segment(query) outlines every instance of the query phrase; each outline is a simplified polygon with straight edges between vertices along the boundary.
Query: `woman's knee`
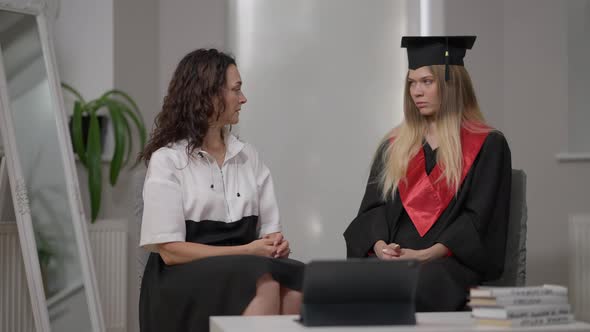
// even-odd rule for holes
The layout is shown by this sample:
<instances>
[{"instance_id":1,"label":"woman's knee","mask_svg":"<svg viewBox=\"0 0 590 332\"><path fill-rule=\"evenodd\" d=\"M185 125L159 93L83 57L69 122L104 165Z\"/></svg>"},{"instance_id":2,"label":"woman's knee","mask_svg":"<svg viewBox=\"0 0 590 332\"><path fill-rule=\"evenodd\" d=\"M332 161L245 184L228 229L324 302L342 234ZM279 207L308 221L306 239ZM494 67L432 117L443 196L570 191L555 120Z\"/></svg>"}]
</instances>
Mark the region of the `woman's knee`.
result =
<instances>
[{"instance_id":1,"label":"woman's knee","mask_svg":"<svg viewBox=\"0 0 590 332\"><path fill-rule=\"evenodd\" d=\"M280 285L280 290L281 298L287 298L292 300L301 302L302 300L302 292L281 286Z\"/></svg>"},{"instance_id":2,"label":"woman's knee","mask_svg":"<svg viewBox=\"0 0 590 332\"><path fill-rule=\"evenodd\" d=\"M299 314L300 309L303 297L301 292L287 288L281 286L281 314Z\"/></svg>"},{"instance_id":3,"label":"woman's knee","mask_svg":"<svg viewBox=\"0 0 590 332\"><path fill-rule=\"evenodd\" d=\"M279 314L280 306L280 284L274 280L270 274L264 274L257 279L256 284L256 294L244 311L242 315L274 315Z\"/></svg>"},{"instance_id":4,"label":"woman's knee","mask_svg":"<svg viewBox=\"0 0 590 332\"><path fill-rule=\"evenodd\" d=\"M276 295L278 298L280 291L280 284L275 280L273 278L270 273L266 273L259 277L257 280L256 286L257 290L257 294Z\"/></svg>"}]
</instances>

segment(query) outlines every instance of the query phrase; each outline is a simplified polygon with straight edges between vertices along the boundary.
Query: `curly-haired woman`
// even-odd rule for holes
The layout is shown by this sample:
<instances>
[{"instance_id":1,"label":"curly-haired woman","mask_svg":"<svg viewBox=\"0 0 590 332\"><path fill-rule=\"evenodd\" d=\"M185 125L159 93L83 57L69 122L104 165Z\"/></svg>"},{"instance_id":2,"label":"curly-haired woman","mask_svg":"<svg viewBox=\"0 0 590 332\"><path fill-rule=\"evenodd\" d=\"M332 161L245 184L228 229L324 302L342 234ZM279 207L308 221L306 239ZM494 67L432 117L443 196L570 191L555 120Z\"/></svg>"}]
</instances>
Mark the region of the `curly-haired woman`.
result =
<instances>
[{"instance_id":1,"label":"curly-haired woman","mask_svg":"<svg viewBox=\"0 0 590 332\"><path fill-rule=\"evenodd\" d=\"M302 297L300 292L304 265L300 262L287 258L290 252L289 243L282 235L278 209L270 173L253 146L240 141L229 132L228 128L238 123L241 109L247 100L242 91L242 81L234 59L230 56L214 49L199 49L188 54L181 60L169 85L162 110L158 115L149 141L139 157L148 164L143 194L144 202L140 246L151 251L142 281L140 300L140 325L142 331L208 331L209 315L240 315L297 314Z\"/></svg>"}]
</instances>

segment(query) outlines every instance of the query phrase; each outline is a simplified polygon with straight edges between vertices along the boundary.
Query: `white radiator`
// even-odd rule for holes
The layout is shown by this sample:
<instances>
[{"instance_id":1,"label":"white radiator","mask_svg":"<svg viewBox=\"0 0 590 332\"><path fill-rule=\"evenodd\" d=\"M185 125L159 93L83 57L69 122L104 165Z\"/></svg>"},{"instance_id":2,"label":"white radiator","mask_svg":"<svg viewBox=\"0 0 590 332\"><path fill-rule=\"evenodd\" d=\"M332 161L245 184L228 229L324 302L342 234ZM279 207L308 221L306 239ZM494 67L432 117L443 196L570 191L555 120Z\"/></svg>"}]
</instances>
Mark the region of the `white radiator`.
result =
<instances>
[{"instance_id":1,"label":"white radiator","mask_svg":"<svg viewBox=\"0 0 590 332\"><path fill-rule=\"evenodd\" d=\"M35 329L24 265L22 259L21 249L16 224L14 223L0 223L0 331L14 331L33 332Z\"/></svg>"},{"instance_id":2,"label":"white radiator","mask_svg":"<svg viewBox=\"0 0 590 332\"><path fill-rule=\"evenodd\" d=\"M112 332L119 331L123 332L127 330L127 255L127 222L124 220L97 220L95 224L89 225L89 234L94 262L95 271L105 324L107 330Z\"/></svg>"},{"instance_id":3,"label":"white radiator","mask_svg":"<svg viewBox=\"0 0 590 332\"><path fill-rule=\"evenodd\" d=\"M570 289L569 293L570 301L574 309L576 320L590 321L590 215L575 215L570 217L569 228L570 249L569 254L570 259L569 264L569 279Z\"/></svg>"},{"instance_id":4,"label":"white radiator","mask_svg":"<svg viewBox=\"0 0 590 332\"><path fill-rule=\"evenodd\" d=\"M97 220L96 224L89 225L89 234L100 298L107 331L113 332L126 331L127 326L127 224L124 220ZM0 331L35 331L34 326L28 289L17 230L16 223L0 223Z\"/></svg>"}]
</instances>

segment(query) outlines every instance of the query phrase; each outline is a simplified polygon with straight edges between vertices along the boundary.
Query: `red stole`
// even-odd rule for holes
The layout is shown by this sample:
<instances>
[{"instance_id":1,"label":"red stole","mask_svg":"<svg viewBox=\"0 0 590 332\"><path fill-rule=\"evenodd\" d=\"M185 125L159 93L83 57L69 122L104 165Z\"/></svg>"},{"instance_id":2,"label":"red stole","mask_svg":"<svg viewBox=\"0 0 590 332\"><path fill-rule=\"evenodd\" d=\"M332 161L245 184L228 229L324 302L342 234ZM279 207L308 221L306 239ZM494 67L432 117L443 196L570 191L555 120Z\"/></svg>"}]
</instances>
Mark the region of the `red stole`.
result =
<instances>
[{"instance_id":1,"label":"red stole","mask_svg":"<svg viewBox=\"0 0 590 332\"><path fill-rule=\"evenodd\" d=\"M443 172L438 162L429 174L426 173L424 150L421 147L418 152L409 162L406 177L406 181L399 181L398 188L402 203L412 222L415 226L420 236L423 237L434 224L449 204L455 195L455 191L447 185L446 179L442 178L437 182ZM462 128L461 131L461 139L463 158L463 167L459 185L462 184L466 176L478 154L487 136L487 132L482 134L469 132Z\"/></svg>"}]
</instances>

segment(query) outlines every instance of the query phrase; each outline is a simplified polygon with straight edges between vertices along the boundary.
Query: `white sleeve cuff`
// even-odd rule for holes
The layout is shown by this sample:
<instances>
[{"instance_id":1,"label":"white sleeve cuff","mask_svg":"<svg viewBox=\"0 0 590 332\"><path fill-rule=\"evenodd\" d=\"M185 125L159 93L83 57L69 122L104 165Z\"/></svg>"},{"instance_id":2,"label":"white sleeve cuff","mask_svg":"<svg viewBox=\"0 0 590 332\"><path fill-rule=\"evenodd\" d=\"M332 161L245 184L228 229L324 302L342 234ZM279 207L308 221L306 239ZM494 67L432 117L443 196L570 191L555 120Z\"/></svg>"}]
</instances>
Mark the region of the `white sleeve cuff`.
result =
<instances>
[{"instance_id":1,"label":"white sleeve cuff","mask_svg":"<svg viewBox=\"0 0 590 332\"><path fill-rule=\"evenodd\" d=\"M142 238L140 242L140 246L146 250L153 252L158 253L157 244L172 242L185 242L185 235L181 233L171 233L167 234L156 234L146 239Z\"/></svg>"},{"instance_id":2,"label":"white sleeve cuff","mask_svg":"<svg viewBox=\"0 0 590 332\"><path fill-rule=\"evenodd\" d=\"M281 232L281 225L277 223L277 224L266 225L262 225L259 236L260 236L260 238L268 234L279 232Z\"/></svg>"}]
</instances>

